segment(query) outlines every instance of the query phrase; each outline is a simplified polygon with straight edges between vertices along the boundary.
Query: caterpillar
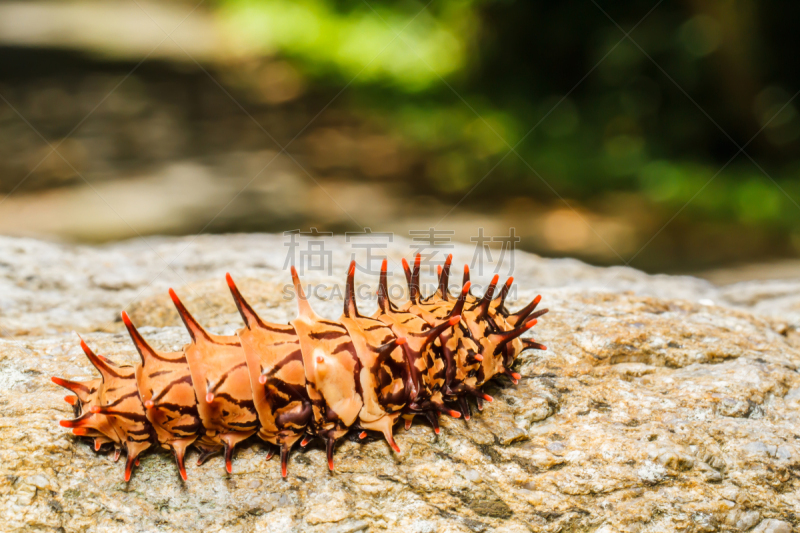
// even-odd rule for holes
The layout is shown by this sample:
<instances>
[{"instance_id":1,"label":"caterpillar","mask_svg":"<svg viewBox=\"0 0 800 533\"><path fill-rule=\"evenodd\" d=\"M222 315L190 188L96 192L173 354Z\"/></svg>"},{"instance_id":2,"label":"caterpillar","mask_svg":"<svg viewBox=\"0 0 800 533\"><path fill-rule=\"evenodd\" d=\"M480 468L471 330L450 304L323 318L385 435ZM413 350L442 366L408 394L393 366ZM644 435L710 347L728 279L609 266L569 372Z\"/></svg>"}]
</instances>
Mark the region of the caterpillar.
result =
<instances>
[{"instance_id":1,"label":"caterpillar","mask_svg":"<svg viewBox=\"0 0 800 533\"><path fill-rule=\"evenodd\" d=\"M187 480L184 458L190 445L199 450L198 466L215 454L223 452L226 471L231 474L234 447L254 434L270 445L267 460L279 449L282 477L287 477L289 452L298 441L305 447L313 437L325 442L329 470L334 471L333 452L336 441L354 429L362 440L369 430L383 435L394 452L401 452L393 437L393 427L402 419L407 430L416 416L424 417L439 435L439 414L470 420L470 397L480 410L493 399L481 389L494 376L505 375L516 385L521 376L512 370L515 359L524 349L547 349L542 343L520 338L548 309L536 311L541 295L512 315L504 305L514 278L509 278L495 298L498 279L496 274L481 298L472 295L469 268L465 265L461 292L455 299L448 289L452 254L438 267L439 281L436 293L423 298L420 289L420 255L416 255L413 270L404 258L402 262L410 299L400 306L390 301L387 280L387 260L383 261L377 295L378 309L371 318L358 313L354 285L355 261L350 263L344 295L344 311L337 322L316 315L307 299L294 266L291 271L299 315L286 325L264 322L242 295L230 274L226 274L227 283L245 326L234 335L212 335L197 322L171 288L168 292L192 340L177 352L161 352L151 347L123 310L122 319L142 361L134 365L120 365L94 351L80 338L80 345L101 378L78 382L55 377L51 381L75 394L64 397L72 407L75 418L59 422L77 436L93 439L95 452L111 443L116 462L124 449L127 455L123 479L128 482L141 454L156 445L173 452L182 480Z\"/></svg>"}]
</instances>

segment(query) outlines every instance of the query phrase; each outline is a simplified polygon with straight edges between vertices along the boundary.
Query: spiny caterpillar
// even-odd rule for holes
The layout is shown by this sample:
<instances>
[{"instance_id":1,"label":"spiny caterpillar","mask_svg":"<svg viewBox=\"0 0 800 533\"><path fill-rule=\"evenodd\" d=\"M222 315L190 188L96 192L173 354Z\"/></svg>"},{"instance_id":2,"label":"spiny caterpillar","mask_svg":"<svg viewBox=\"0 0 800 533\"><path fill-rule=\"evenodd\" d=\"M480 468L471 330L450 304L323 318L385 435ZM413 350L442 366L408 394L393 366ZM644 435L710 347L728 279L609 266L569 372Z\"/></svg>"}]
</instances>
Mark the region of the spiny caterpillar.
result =
<instances>
[{"instance_id":1,"label":"spiny caterpillar","mask_svg":"<svg viewBox=\"0 0 800 533\"><path fill-rule=\"evenodd\" d=\"M173 452L183 480L187 479L183 456L192 444L201 452L197 465L222 450L227 472L231 474L234 446L255 434L280 450L282 476L286 478L289 451L299 439L304 447L315 436L325 441L329 468L333 471L333 444L353 427L363 440L369 430L381 433L395 452L401 451L393 439L393 426L402 418L408 430L415 415L424 416L439 434L438 413L470 419L469 397L475 398L479 411L492 398L480 389L490 378L504 373L515 385L521 376L510 369L523 349L547 349L535 341L520 338L548 309L535 311L541 296L511 315L503 304L514 279L510 277L495 299L496 274L481 299L470 294L469 268L465 265L461 294L455 300L448 290L451 255L440 269L438 291L426 298L420 292L420 258L417 254L413 270L402 260L409 291L409 301L400 306L390 302L387 281L387 260L383 261L378 292L378 309L372 317L361 316L356 306L354 281L355 261L350 264L345 292L343 314L337 322L320 317L311 309L294 266L291 271L299 309L298 317L285 326L263 321L240 293L229 273L225 277L245 325L235 336L211 335L193 318L172 289L168 291L192 339L180 352L163 352L153 349L137 330L124 310L121 316L141 358L141 365L119 365L93 352L81 338L81 347L102 377L77 383L53 376L52 381L76 394L65 399L73 408L76 419L60 421L76 435L93 439L96 452L105 444L113 444L117 461L124 446L126 453L125 479L127 483L141 453L156 444Z\"/></svg>"}]
</instances>

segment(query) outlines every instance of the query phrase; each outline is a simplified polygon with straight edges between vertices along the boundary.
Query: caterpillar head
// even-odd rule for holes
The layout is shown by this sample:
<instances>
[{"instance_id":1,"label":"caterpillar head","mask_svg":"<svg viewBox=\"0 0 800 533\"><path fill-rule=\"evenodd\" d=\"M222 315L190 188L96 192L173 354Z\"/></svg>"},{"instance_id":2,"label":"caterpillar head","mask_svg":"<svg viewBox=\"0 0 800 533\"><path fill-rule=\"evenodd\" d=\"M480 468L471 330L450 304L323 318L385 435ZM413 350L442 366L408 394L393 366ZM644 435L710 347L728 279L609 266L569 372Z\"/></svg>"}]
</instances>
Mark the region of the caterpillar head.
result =
<instances>
[{"instance_id":1,"label":"caterpillar head","mask_svg":"<svg viewBox=\"0 0 800 533\"><path fill-rule=\"evenodd\" d=\"M74 419L61 421L61 425L65 427L71 427L74 435L93 439L95 451L99 451L102 446L113 441L102 432L89 426L84 426L85 422L72 426L72 422L80 420L86 420L92 417L91 407L97 403L97 393L103 381L99 378L81 382L76 382L56 377L50 378L54 383L71 391L75 395L69 395L64 398L66 402L72 406Z\"/></svg>"},{"instance_id":2,"label":"caterpillar head","mask_svg":"<svg viewBox=\"0 0 800 533\"><path fill-rule=\"evenodd\" d=\"M80 436L94 437L96 451L105 443L112 442L117 446L125 447L127 452L125 480L129 481L133 467L139 455L150 446L153 439L144 412L144 407L139 396L133 367L128 365L122 366L116 365L106 358L95 354L81 338L81 346L88 359L101 375L100 382L96 387L96 393L89 394L90 389L81 390L81 387L74 387L75 383L53 378L55 383L75 391L80 389L82 394L87 394L86 401L78 400L82 403L80 416L72 420L62 420L60 424L71 429Z\"/></svg>"}]
</instances>

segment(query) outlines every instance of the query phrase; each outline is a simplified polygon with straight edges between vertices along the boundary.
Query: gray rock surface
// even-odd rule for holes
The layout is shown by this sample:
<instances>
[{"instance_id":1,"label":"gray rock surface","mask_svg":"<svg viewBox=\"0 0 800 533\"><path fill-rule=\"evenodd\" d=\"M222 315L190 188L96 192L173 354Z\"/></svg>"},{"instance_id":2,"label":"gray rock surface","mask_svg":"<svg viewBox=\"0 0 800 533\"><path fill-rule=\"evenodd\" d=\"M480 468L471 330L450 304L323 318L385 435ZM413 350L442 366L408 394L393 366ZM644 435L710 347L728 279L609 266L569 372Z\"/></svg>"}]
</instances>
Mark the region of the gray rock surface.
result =
<instances>
[{"instance_id":1,"label":"gray rock surface","mask_svg":"<svg viewBox=\"0 0 800 533\"><path fill-rule=\"evenodd\" d=\"M218 456L199 468L188 460L188 482L182 483L169 454L147 454L127 485L121 467L56 424L71 413L62 391L48 380L51 375L80 379L94 375L72 330L79 332L97 351L122 362L137 359L118 316L126 308L156 349L176 349L188 340L165 293L172 285L198 319L219 334L242 326L223 280L229 270L260 314L272 321L286 321L294 317L295 303L282 292L290 277L283 269L287 249L284 236L235 235L139 240L102 247L73 246L0 237L0 531L201 531L212 532L288 531L520 532L591 531L603 532L724 531L792 532L800 526L800 283L796 280L719 287L690 277L651 276L628 268L594 268L573 260L548 260L517 252L513 275L519 285L517 307L539 292L550 311L533 331L549 350L525 353L518 368L524 379L515 387L501 381L489 391L496 399L470 421L446 419L439 437L422 423L396 433L402 452L395 455L383 441L341 443L336 452L337 472L328 473L323 449L315 445L291 455L289 479L282 481L276 460L266 461L266 450L258 441L238 451L231 476ZM306 272L304 282L341 283L351 252L343 239L330 239L332 272ZM395 283L400 283L399 258L412 252L405 241L394 242L390 254ZM342 300L313 301L318 314L338 318ZM473 248L457 246L452 251L457 265L472 259ZM356 278L373 290L378 278L359 273Z\"/></svg>"}]
</instances>

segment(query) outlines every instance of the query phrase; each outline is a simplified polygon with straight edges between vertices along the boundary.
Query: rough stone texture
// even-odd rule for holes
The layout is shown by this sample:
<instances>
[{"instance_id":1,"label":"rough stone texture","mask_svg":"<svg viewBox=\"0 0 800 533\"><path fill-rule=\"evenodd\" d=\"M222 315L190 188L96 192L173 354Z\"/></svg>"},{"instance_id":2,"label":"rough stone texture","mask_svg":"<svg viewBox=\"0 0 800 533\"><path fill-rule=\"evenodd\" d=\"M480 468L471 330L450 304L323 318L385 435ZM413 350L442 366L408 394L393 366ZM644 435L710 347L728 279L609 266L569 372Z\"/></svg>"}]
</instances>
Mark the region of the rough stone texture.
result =
<instances>
[{"instance_id":1,"label":"rough stone texture","mask_svg":"<svg viewBox=\"0 0 800 533\"><path fill-rule=\"evenodd\" d=\"M422 423L396 433L402 453L395 455L383 441L343 441L336 451L336 473L328 473L321 446L292 454L289 479L281 480L277 460L265 461L266 449L257 441L237 452L233 475L226 475L219 456L200 468L188 461L189 481L182 484L169 454L147 454L128 485L122 481L122 468L56 424L70 413L63 391L48 381L52 374L77 379L94 375L71 330L79 331L97 351L120 361L135 361L134 351L116 317L126 307L156 348L176 349L189 339L164 295L168 286L175 286L197 318L216 332L232 332L241 325L224 283L224 272L231 271L260 314L273 321L293 318L295 302L285 298L284 238L266 235L137 240L100 248L59 245L23 239L0 240L0 531L308 531L501 532L554 531L641 532L670 531L725 531L792 532L800 527L800 280L747 283L719 288L698 279L649 275L626 268L597 269L572 260L547 260L518 252L514 274L520 286L516 307L540 291L550 312L533 331L550 350L526 353L520 362L521 384L489 387L496 399L469 422L447 419L438 438ZM344 241L333 239L326 248L333 250L333 276L306 273L304 281L341 282L350 255ZM313 302L320 315L339 317L340 300ZM456 265L472 259L472 248L455 246ZM408 242L393 243L392 264L409 251ZM377 279L359 273L357 279L374 287Z\"/></svg>"}]
</instances>

